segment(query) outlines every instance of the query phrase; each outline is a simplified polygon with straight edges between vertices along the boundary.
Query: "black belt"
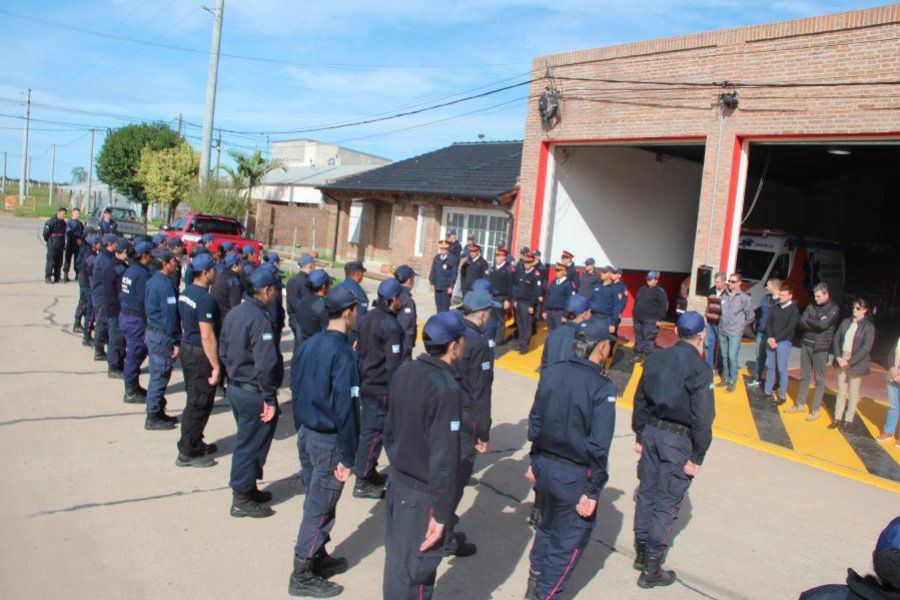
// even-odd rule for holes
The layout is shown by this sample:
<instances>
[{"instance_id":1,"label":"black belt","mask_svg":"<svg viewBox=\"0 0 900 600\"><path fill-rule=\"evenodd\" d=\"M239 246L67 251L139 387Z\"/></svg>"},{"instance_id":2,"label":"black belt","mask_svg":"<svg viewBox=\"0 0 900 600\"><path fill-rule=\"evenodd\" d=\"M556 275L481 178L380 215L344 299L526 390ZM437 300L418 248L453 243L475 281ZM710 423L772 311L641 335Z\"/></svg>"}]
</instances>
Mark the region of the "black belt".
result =
<instances>
[{"instance_id":1,"label":"black belt","mask_svg":"<svg viewBox=\"0 0 900 600\"><path fill-rule=\"evenodd\" d=\"M170 336L171 332L164 329L163 329L148 325L145 330L163 335Z\"/></svg>"},{"instance_id":2,"label":"black belt","mask_svg":"<svg viewBox=\"0 0 900 600\"><path fill-rule=\"evenodd\" d=\"M691 428L682 424L660 419L650 419L649 425L657 429L690 438Z\"/></svg>"},{"instance_id":3,"label":"black belt","mask_svg":"<svg viewBox=\"0 0 900 600\"><path fill-rule=\"evenodd\" d=\"M143 319L145 316L143 312L129 309L122 307L119 311L127 315Z\"/></svg>"},{"instance_id":4,"label":"black belt","mask_svg":"<svg viewBox=\"0 0 900 600\"><path fill-rule=\"evenodd\" d=\"M561 456L556 454L541 450L539 454L553 461L558 462L565 463L580 467L586 468L588 466L586 465Z\"/></svg>"},{"instance_id":5,"label":"black belt","mask_svg":"<svg viewBox=\"0 0 900 600\"><path fill-rule=\"evenodd\" d=\"M229 379L229 385L236 387L245 391L254 392L258 393L262 390L256 385L247 383L237 382Z\"/></svg>"}]
</instances>

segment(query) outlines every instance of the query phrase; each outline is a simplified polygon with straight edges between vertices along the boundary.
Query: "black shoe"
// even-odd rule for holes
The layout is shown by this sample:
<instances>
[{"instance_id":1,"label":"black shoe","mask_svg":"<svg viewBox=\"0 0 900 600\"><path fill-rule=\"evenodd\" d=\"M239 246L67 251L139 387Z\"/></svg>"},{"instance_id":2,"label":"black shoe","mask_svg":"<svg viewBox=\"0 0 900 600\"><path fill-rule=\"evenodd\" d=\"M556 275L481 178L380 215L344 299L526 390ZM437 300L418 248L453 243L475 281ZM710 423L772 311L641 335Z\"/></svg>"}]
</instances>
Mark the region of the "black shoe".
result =
<instances>
[{"instance_id":1,"label":"black shoe","mask_svg":"<svg viewBox=\"0 0 900 600\"><path fill-rule=\"evenodd\" d=\"M636 541L635 546L636 556L634 561L633 566L635 570L641 571L645 568L647 556L646 553L646 542Z\"/></svg>"},{"instance_id":2,"label":"black shoe","mask_svg":"<svg viewBox=\"0 0 900 600\"><path fill-rule=\"evenodd\" d=\"M444 549L444 555L449 556L460 557L460 558L472 556L477 553L477 546L472 543L461 541L457 538L456 543L452 545L452 547Z\"/></svg>"},{"instance_id":3,"label":"black shoe","mask_svg":"<svg viewBox=\"0 0 900 600\"><path fill-rule=\"evenodd\" d=\"M215 443L207 444L202 442L203 453L206 455L210 455L214 454L218 451L218 447Z\"/></svg>"},{"instance_id":4,"label":"black shoe","mask_svg":"<svg viewBox=\"0 0 900 600\"><path fill-rule=\"evenodd\" d=\"M478 485L478 481L475 477L470 477L466 483L466 487L474 487Z\"/></svg>"},{"instance_id":5,"label":"black shoe","mask_svg":"<svg viewBox=\"0 0 900 600\"><path fill-rule=\"evenodd\" d=\"M719 383L714 386L718 388L725 387L730 383L726 378L722 378Z\"/></svg>"},{"instance_id":6,"label":"black shoe","mask_svg":"<svg viewBox=\"0 0 900 600\"><path fill-rule=\"evenodd\" d=\"M146 396L143 396L137 393L134 388L130 388L126 386L125 392L123 396L123 402L127 404L146 404Z\"/></svg>"},{"instance_id":7,"label":"black shoe","mask_svg":"<svg viewBox=\"0 0 900 600\"><path fill-rule=\"evenodd\" d=\"M74 333L78 333L82 334L84 333L84 329L82 325L78 323L75 323L72 328L72 332Z\"/></svg>"},{"instance_id":8,"label":"black shoe","mask_svg":"<svg viewBox=\"0 0 900 600\"><path fill-rule=\"evenodd\" d=\"M89 338L84 338L82 341L82 346L87 347L93 347L93 340Z\"/></svg>"},{"instance_id":9,"label":"black shoe","mask_svg":"<svg viewBox=\"0 0 900 600\"><path fill-rule=\"evenodd\" d=\"M47 284L51 284L52 282L50 277L45 277L44 281L46 285Z\"/></svg>"},{"instance_id":10,"label":"black shoe","mask_svg":"<svg viewBox=\"0 0 900 600\"><path fill-rule=\"evenodd\" d=\"M175 428L175 424L170 421L161 418L158 413L154 414L149 414L146 418L144 426L145 430L170 430Z\"/></svg>"},{"instance_id":11,"label":"black shoe","mask_svg":"<svg viewBox=\"0 0 900 600\"><path fill-rule=\"evenodd\" d=\"M94 360L94 361L101 362L105 362L108 360L106 352L101 352L99 353L95 351Z\"/></svg>"},{"instance_id":12,"label":"black shoe","mask_svg":"<svg viewBox=\"0 0 900 600\"><path fill-rule=\"evenodd\" d=\"M233 500L230 512L230 516L238 518L246 517L255 518L265 518L273 515L274 511L269 507L263 505L253 500L249 493L245 494L234 491L233 494Z\"/></svg>"},{"instance_id":13,"label":"black shoe","mask_svg":"<svg viewBox=\"0 0 900 600\"><path fill-rule=\"evenodd\" d=\"M729 394L730 393L735 391L735 384L730 382L729 382L726 388L726 390Z\"/></svg>"},{"instance_id":14,"label":"black shoe","mask_svg":"<svg viewBox=\"0 0 900 600\"><path fill-rule=\"evenodd\" d=\"M302 597L325 598L337 596L343 592L343 587L316 574L314 570L314 563L312 559L294 557L294 568L289 581L289 594L293 596Z\"/></svg>"},{"instance_id":15,"label":"black shoe","mask_svg":"<svg viewBox=\"0 0 900 600\"><path fill-rule=\"evenodd\" d=\"M838 430L842 429L841 424L842 426L843 421L839 420L835 420L826 427L829 429L838 429Z\"/></svg>"},{"instance_id":16,"label":"black shoe","mask_svg":"<svg viewBox=\"0 0 900 600\"><path fill-rule=\"evenodd\" d=\"M642 588L647 589L659 586L667 586L672 584L676 579L676 572L662 569L659 557L655 557L647 556L645 566L637 582L638 586Z\"/></svg>"},{"instance_id":17,"label":"black shoe","mask_svg":"<svg viewBox=\"0 0 900 600\"><path fill-rule=\"evenodd\" d=\"M312 569L315 574L326 579L345 572L348 568L348 563L347 559L340 557L331 557L323 547L318 556L313 559L313 565Z\"/></svg>"},{"instance_id":18,"label":"black shoe","mask_svg":"<svg viewBox=\"0 0 900 600\"><path fill-rule=\"evenodd\" d=\"M108 369L108 378L113 379L124 379L124 373L122 370L114 369Z\"/></svg>"},{"instance_id":19,"label":"black shoe","mask_svg":"<svg viewBox=\"0 0 900 600\"><path fill-rule=\"evenodd\" d=\"M185 467L206 468L214 466L218 463L206 455L194 456L186 456L179 454L175 463L177 467Z\"/></svg>"},{"instance_id":20,"label":"black shoe","mask_svg":"<svg viewBox=\"0 0 900 600\"><path fill-rule=\"evenodd\" d=\"M536 588L540 575L540 573L529 568L529 574L525 597L525 600L540 600L537 594Z\"/></svg>"},{"instance_id":21,"label":"black shoe","mask_svg":"<svg viewBox=\"0 0 900 600\"><path fill-rule=\"evenodd\" d=\"M383 498L385 491L383 486L376 485L365 479L357 479L353 491L353 497L367 499L379 500Z\"/></svg>"},{"instance_id":22,"label":"black shoe","mask_svg":"<svg viewBox=\"0 0 900 600\"><path fill-rule=\"evenodd\" d=\"M163 408L159 414L159 418L168 422L174 425L179 423L178 417L166 414Z\"/></svg>"},{"instance_id":23,"label":"black shoe","mask_svg":"<svg viewBox=\"0 0 900 600\"><path fill-rule=\"evenodd\" d=\"M250 491L247 495L254 501L261 504L267 503L271 501L273 497L273 493L266 491L262 491L255 487L254 489Z\"/></svg>"}]
</instances>

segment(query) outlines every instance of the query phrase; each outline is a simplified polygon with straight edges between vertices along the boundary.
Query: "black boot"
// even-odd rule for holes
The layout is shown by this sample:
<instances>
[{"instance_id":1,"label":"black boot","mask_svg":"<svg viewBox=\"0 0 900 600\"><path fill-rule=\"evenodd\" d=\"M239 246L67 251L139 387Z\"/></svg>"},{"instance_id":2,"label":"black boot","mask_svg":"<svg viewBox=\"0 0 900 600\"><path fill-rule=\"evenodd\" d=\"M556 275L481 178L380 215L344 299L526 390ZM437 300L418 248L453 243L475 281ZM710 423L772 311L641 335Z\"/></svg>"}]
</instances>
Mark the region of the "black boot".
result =
<instances>
[{"instance_id":1,"label":"black boot","mask_svg":"<svg viewBox=\"0 0 900 600\"><path fill-rule=\"evenodd\" d=\"M109 368L108 371L108 378L113 379L124 379L124 373L122 370L115 368Z\"/></svg>"},{"instance_id":2,"label":"black boot","mask_svg":"<svg viewBox=\"0 0 900 600\"><path fill-rule=\"evenodd\" d=\"M214 466L218 463L207 455L191 456L183 455L179 453L175 463L179 467L185 467L206 468Z\"/></svg>"},{"instance_id":3,"label":"black boot","mask_svg":"<svg viewBox=\"0 0 900 600\"><path fill-rule=\"evenodd\" d=\"M537 586L540 573L529 568L529 574L526 592L525 596L525 600L539 600L537 593Z\"/></svg>"},{"instance_id":4,"label":"black boot","mask_svg":"<svg viewBox=\"0 0 900 600\"><path fill-rule=\"evenodd\" d=\"M348 569L348 563L347 559L340 557L332 557L323 547L320 551L319 555L313 559L313 572L324 579L328 579L333 576L343 573Z\"/></svg>"},{"instance_id":5,"label":"black boot","mask_svg":"<svg viewBox=\"0 0 900 600\"><path fill-rule=\"evenodd\" d=\"M162 411L155 413L148 413L144 426L145 430L170 430L175 428L175 424L161 417Z\"/></svg>"},{"instance_id":6,"label":"black boot","mask_svg":"<svg viewBox=\"0 0 900 600\"><path fill-rule=\"evenodd\" d=\"M229 513L233 517L265 518L273 515L274 511L270 508L254 501L249 493L243 493L234 491L232 505Z\"/></svg>"},{"instance_id":7,"label":"black boot","mask_svg":"<svg viewBox=\"0 0 900 600\"><path fill-rule=\"evenodd\" d=\"M134 384L125 383L125 392L123 398L123 402L129 404L141 404L146 402L146 397L139 394L137 390L137 386Z\"/></svg>"},{"instance_id":8,"label":"black boot","mask_svg":"<svg viewBox=\"0 0 900 600\"><path fill-rule=\"evenodd\" d=\"M633 565L634 569L639 571L643 571L646 563L646 542L635 540L635 546L636 556Z\"/></svg>"},{"instance_id":9,"label":"black boot","mask_svg":"<svg viewBox=\"0 0 900 600\"><path fill-rule=\"evenodd\" d=\"M87 347L93 347L93 339L89 337L83 338L82 345L82 346Z\"/></svg>"},{"instance_id":10,"label":"black boot","mask_svg":"<svg viewBox=\"0 0 900 600\"><path fill-rule=\"evenodd\" d=\"M293 596L320 598L334 597L342 593L344 587L328 581L315 573L313 568L314 564L312 559L294 557L294 569L289 581L289 594Z\"/></svg>"},{"instance_id":11,"label":"black boot","mask_svg":"<svg viewBox=\"0 0 900 600\"><path fill-rule=\"evenodd\" d=\"M353 492L354 497L358 498L379 500L384 497L385 490L383 486L375 484L366 479L357 478Z\"/></svg>"},{"instance_id":12,"label":"black boot","mask_svg":"<svg viewBox=\"0 0 900 600\"><path fill-rule=\"evenodd\" d=\"M84 330L83 326L79 323L75 323L73 326L72 331L74 333L79 333L83 334Z\"/></svg>"},{"instance_id":13,"label":"black boot","mask_svg":"<svg viewBox=\"0 0 900 600\"><path fill-rule=\"evenodd\" d=\"M94 361L101 362L106 362L107 360L107 353L104 351L97 352L95 349Z\"/></svg>"},{"instance_id":14,"label":"black boot","mask_svg":"<svg viewBox=\"0 0 900 600\"><path fill-rule=\"evenodd\" d=\"M258 503L264 504L269 502L274 498L271 492L259 490L256 486L254 489L248 492L248 496L253 500Z\"/></svg>"},{"instance_id":15,"label":"black boot","mask_svg":"<svg viewBox=\"0 0 900 600\"><path fill-rule=\"evenodd\" d=\"M673 571L661 569L661 559L658 557L647 556L645 566L637 582L638 586L642 588L647 589L659 586L667 586L672 584L676 579L676 573Z\"/></svg>"}]
</instances>

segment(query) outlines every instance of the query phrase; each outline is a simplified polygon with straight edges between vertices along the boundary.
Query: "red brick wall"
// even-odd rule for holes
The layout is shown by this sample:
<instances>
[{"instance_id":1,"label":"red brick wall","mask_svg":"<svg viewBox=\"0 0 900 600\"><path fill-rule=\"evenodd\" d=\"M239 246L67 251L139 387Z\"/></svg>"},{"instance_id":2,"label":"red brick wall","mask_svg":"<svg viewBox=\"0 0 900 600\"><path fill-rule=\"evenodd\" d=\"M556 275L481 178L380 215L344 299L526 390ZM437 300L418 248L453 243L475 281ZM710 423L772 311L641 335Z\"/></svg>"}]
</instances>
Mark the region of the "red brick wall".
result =
<instances>
[{"instance_id":1,"label":"red brick wall","mask_svg":"<svg viewBox=\"0 0 900 600\"><path fill-rule=\"evenodd\" d=\"M259 204L259 232L254 236L266 245L292 246L295 228L297 244L300 248L330 251L333 246L336 207L334 201L321 205L278 203L267 201Z\"/></svg>"},{"instance_id":2,"label":"red brick wall","mask_svg":"<svg viewBox=\"0 0 900 600\"><path fill-rule=\"evenodd\" d=\"M706 151L692 272L707 260L706 249L712 219L710 265L720 265L736 138L746 135L900 133L900 97L895 86L842 86L797 88L739 87L740 107L721 119L721 146L718 101L720 90L709 87L632 84L566 80L562 77L681 82L741 82L754 83L895 80L900 72L900 3L889 6L834 15L658 40L536 58L534 64L537 73L549 72L554 86L562 91L561 121L551 129L543 128L535 99L530 102L526 124L517 233L520 244L532 240L541 145L555 141L706 136ZM533 82L530 93L536 96L545 90L546 79ZM718 158L718 182L714 177Z\"/></svg>"}]
</instances>

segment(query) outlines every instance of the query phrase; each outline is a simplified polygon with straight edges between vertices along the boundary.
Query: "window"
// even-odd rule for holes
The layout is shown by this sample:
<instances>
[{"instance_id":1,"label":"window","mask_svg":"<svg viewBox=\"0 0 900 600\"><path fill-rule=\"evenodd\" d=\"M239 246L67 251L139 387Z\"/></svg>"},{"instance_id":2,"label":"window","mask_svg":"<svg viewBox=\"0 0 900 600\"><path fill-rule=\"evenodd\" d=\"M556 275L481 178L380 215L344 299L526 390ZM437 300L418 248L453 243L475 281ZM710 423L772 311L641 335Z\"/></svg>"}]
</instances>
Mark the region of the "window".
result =
<instances>
[{"instance_id":1,"label":"window","mask_svg":"<svg viewBox=\"0 0 900 600\"><path fill-rule=\"evenodd\" d=\"M414 251L415 256L422 256L423 254L425 222L425 210L424 206L419 206L417 212L416 233Z\"/></svg>"},{"instance_id":2,"label":"window","mask_svg":"<svg viewBox=\"0 0 900 600\"><path fill-rule=\"evenodd\" d=\"M184 216L175 219L172 223L169 229L177 231L182 231L188 223L189 216Z\"/></svg>"},{"instance_id":3,"label":"window","mask_svg":"<svg viewBox=\"0 0 900 600\"><path fill-rule=\"evenodd\" d=\"M501 240L509 242L506 238L507 233L508 219L505 215L497 211L478 211L447 208L444 212L444 238L448 229L456 229L458 238L464 244L469 236L474 236L476 241L482 248L482 254L489 263L493 261L496 248Z\"/></svg>"},{"instance_id":4,"label":"window","mask_svg":"<svg viewBox=\"0 0 900 600\"><path fill-rule=\"evenodd\" d=\"M736 266L735 270L742 275L743 279L754 281L759 281L764 278L772 261L774 253L766 251L747 249L740 249L737 256Z\"/></svg>"},{"instance_id":5,"label":"window","mask_svg":"<svg viewBox=\"0 0 900 600\"><path fill-rule=\"evenodd\" d=\"M197 217L192 225L191 230L201 234L215 234L241 237L242 233L242 225L237 221L233 219L202 217Z\"/></svg>"},{"instance_id":6,"label":"window","mask_svg":"<svg viewBox=\"0 0 900 600\"><path fill-rule=\"evenodd\" d=\"M348 243L359 244L361 224L362 222L364 203L355 201L351 203L348 232Z\"/></svg>"},{"instance_id":7,"label":"window","mask_svg":"<svg viewBox=\"0 0 900 600\"><path fill-rule=\"evenodd\" d=\"M328 166L334 166L335 164L335 158L331 157L333 158L328 158L327 163Z\"/></svg>"}]
</instances>

